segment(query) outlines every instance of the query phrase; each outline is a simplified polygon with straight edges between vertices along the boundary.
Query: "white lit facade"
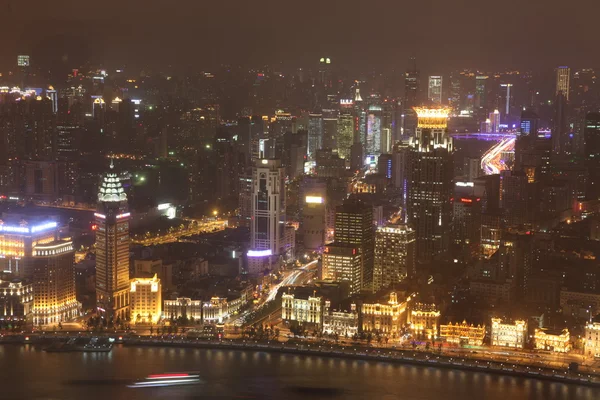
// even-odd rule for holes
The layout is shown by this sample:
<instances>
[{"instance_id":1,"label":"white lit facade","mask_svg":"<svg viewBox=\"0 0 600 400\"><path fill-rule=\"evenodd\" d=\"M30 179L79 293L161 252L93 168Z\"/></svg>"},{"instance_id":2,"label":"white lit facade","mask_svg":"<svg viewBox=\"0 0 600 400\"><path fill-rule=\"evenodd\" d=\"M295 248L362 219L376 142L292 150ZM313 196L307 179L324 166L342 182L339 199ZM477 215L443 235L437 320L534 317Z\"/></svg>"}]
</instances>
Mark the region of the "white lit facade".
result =
<instances>
[{"instance_id":1,"label":"white lit facade","mask_svg":"<svg viewBox=\"0 0 600 400\"><path fill-rule=\"evenodd\" d=\"M323 313L323 333L328 334L335 334L341 337L351 337L358 333L359 321L357 307L355 303L351 304L349 310L337 310L332 308L330 301L325 301Z\"/></svg>"},{"instance_id":2,"label":"white lit facade","mask_svg":"<svg viewBox=\"0 0 600 400\"><path fill-rule=\"evenodd\" d=\"M378 227L375 234L374 284L374 291L376 291L402 281L409 275L414 275L416 242L416 232L406 225L390 224Z\"/></svg>"},{"instance_id":3,"label":"white lit facade","mask_svg":"<svg viewBox=\"0 0 600 400\"><path fill-rule=\"evenodd\" d=\"M567 101L569 100L570 82L570 68L566 66L559 66L556 71L556 97L560 92L564 95Z\"/></svg>"},{"instance_id":4,"label":"white lit facade","mask_svg":"<svg viewBox=\"0 0 600 400\"><path fill-rule=\"evenodd\" d=\"M429 76L428 89L428 100L436 105L440 105L442 102L442 76Z\"/></svg>"},{"instance_id":5,"label":"white lit facade","mask_svg":"<svg viewBox=\"0 0 600 400\"><path fill-rule=\"evenodd\" d=\"M491 335L491 342L492 346L496 346L518 348L522 348L525 346L527 335L527 323L523 320L517 320L513 323L503 323L501 318L492 318Z\"/></svg>"},{"instance_id":6,"label":"white lit facade","mask_svg":"<svg viewBox=\"0 0 600 400\"><path fill-rule=\"evenodd\" d=\"M97 312L104 314L108 318L118 318L125 319L129 318L129 296L130 288L129 265L129 250L130 246L129 227L130 215L127 204L127 198L119 177L112 171L113 167L111 163L111 171L103 177L98 197L98 203L95 221L98 227L96 231L96 292Z\"/></svg>"},{"instance_id":7,"label":"white lit facade","mask_svg":"<svg viewBox=\"0 0 600 400\"><path fill-rule=\"evenodd\" d=\"M322 301L321 297L315 295L311 296L297 296L293 293L284 293L282 296L282 319L285 321L295 321L301 323L317 324L320 325L322 320Z\"/></svg>"},{"instance_id":8,"label":"white lit facade","mask_svg":"<svg viewBox=\"0 0 600 400\"><path fill-rule=\"evenodd\" d=\"M356 294L360 292L363 286L363 263L360 248L352 245L343 245L334 243L325 246L322 257L322 279L338 282L348 282L350 290L350 294Z\"/></svg>"}]
</instances>

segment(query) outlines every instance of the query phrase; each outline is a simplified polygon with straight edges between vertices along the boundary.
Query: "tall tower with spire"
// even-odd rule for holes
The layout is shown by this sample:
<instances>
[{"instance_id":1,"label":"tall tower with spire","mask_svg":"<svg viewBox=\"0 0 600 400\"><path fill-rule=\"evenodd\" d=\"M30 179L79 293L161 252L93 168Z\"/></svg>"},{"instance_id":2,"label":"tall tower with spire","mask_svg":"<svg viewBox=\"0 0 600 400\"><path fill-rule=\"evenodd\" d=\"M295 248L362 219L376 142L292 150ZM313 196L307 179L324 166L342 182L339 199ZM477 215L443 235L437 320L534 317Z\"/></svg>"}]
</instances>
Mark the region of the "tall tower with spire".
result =
<instances>
[{"instance_id":1,"label":"tall tower with spire","mask_svg":"<svg viewBox=\"0 0 600 400\"><path fill-rule=\"evenodd\" d=\"M127 198L120 179L114 170L114 166L111 160L110 171L103 176L98 195L97 211L94 216L98 227L96 234L96 294L97 312L109 319L122 320L129 318L129 249L130 245L129 228L130 213L128 211Z\"/></svg>"}]
</instances>

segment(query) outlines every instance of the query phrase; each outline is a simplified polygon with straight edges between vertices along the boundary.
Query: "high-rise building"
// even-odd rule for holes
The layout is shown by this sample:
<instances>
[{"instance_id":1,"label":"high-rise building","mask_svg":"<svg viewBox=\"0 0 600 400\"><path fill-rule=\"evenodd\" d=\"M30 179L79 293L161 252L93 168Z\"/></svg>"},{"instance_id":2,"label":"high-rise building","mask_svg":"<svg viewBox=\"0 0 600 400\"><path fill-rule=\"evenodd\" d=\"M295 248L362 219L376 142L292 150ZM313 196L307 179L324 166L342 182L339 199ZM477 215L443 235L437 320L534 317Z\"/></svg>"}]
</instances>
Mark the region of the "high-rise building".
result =
<instances>
[{"instance_id":1,"label":"high-rise building","mask_svg":"<svg viewBox=\"0 0 600 400\"><path fill-rule=\"evenodd\" d=\"M537 138L539 122L539 117L532 109L527 109L521 112L520 135L525 136L531 135Z\"/></svg>"},{"instance_id":2,"label":"high-rise building","mask_svg":"<svg viewBox=\"0 0 600 400\"><path fill-rule=\"evenodd\" d=\"M416 230L417 244L417 259L421 261L428 261L445 253L448 249L452 208L451 199L453 192L452 140L447 131L447 121L450 110L446 108L437 109L415 108L418 118L418 124L416 134L410 141L412 155L410 169L410 178L407 201L407 217L409 224Z\"/></svg>"},{"instance_id":3,"label":"high-rise building","mask_svg":"<svg viewBox=\"0 0 600 400\"><path fill-rule=\"evenodd\" d=\"M317 150L322 149L323 137L323 117L322 113L309 113L308 128L308 156L312 159L314 159Z\"/></svg>"},{"instance_id":4,"label":"high-rise building","mask_svg":"<svg viewBox=\"0 0 600 400\"><path fill-rule=\"evenodd\" d=\"M436 105L441 105L442 101L442 76L429 76L428 89L428 100Z\"/></svg>"},{"instance_id":5,"label":"high-rise building","mask_svg":"<svg viewBox=\"0 0 600 400\"><path fill-rule=\"evenodd\" d=\"M285 175L279 159L262 159L253 167L252 180L252 205L251 238L250 250L248 256L249 274L254 275L260 273L273 258L281 255L285 246L284 240L286 215L285 198Z\"/></svg>"},{"instance_id":6,"label":"high-rise building","mask_svg":"<svg viewBox=\"0 0 600 400\"><path fill-rule=\"evenodd\" d=\"M323 109L322 128L322 148L337 149L337 143L338 121L338 111L333 109Z\"/></svg>"},{"instance_id":7,"label":"high-rise building","mask_svg":"<svg viewBox=\"0 0 600 400\"><path fill-rule=\"evenodd\" d=\"M373 290L377 291L403 281L406 277L415 275L416 238L415 231L406 225L392 223L377 228L375 235L374 274L374 285Z\"/></svg>"},{"instance_id":8,"label":"high-rise building","mask_svg":"<svg viewBox=\"0 0 600 400\"><path fill-rule=\"evenodd\" d=\"M487 84L489 77L482 75L477 75L475 82L475 107L480 108L486 109L488 105L488 93Z\"/></svg>"},{"instance_id":9,"label":"high-rise building","mask_svg":"<svg viewBox=\"0 0 600 400\"><path fill-rule=\"evenodd\" d=\"M567 101L569 100L570 82L570 68L567 66L559 66L556 71L556 91L555 93L557 97L561 92Z\"/></svg>"},{"instance_id":10,"label":"high-rise building","mask_svg":"<svg viewBox=\"0 0 600 400\"><path fill-rule=\"evenodd\" d=\"M322 272L321 278L327 280L331 280L339 282L347 282L349 286L349 294L356 294L360 292L363 287L363 266L361 252L359 247L351 244L338 244L334 242L325 246L323 251Z\"/></svg>"},{"instance_id":11,"label":"high-rise building","mask_svg":"<svg viewBox=\"0 0 600 400\"><path fill-rule=\"evenodd\" d=\"M325 243L326 231L326 212L327 214L326 197L327 188L325 182L309 182L305 179L303 186L303 196L304 200L302 210L302 216L301 225L305 250L320 250Z\"/></svg>"},{"instance_id":12,"label":"high-rise building","mask_svg":"<svg viewBox=\"0 0 600 400\"><path fill-rule=\"evenodd\" d=\"M352 111L348 111L342 110L339 119L337 127L337 148L338 154L341 158L348 159L350 158L351 151L351 147L354 141L355 119L351 112Z\"/></svg>"},{"instance_id":13,"label":"high-rise building","mask_svg":"<svg viewBox=\"0 0 600 400\"><path fill-rule=\"evenodd\" d=\"M161 316L162 305L161 282L156 274L148 274L148 276L141 276L131 279L130 288L131 320L136 323L157 323Z\"/></svg>"},{"instance_id":14,"label":"high-rise building","mask_svg":"<svg viewBox=\"0 0 600 400\"><path fill-rule=\"evenodd\" d=\"M378 157L381 153L382 120L382 107L376 104L373 104L368 107L366 131L366 135L363 142L366 156L373 156Z\"/></svg>"},{"instance_id":15,"label":"high-rise building","mask_svg":"<svg viewBox=\"0 0 600 400\"><path fill-rule=\"evenodd\" d=\"M58 237L58 222L47 219L30 218L27 216L19 214L9 214L3 213L2 218L3 223L0 226L0 255L0 271L9 272L16 276L23 278L31 278L33 274L33 255L37 246L52 242Z\"/></svg>"},{"instance_id":16,"label":"high-rise building","mask_svg":"<svg viewBox=\"0 0 600 400\"><path fill-rule=\"evenodd\" d=\"M589 172L590 182L588 193L588 197L591 199L598 199L600 196L600 188L598 184L600 181L600 113L596 112L586 114L584 125L584 139L585 143L584 148L585 164Z\"/></svg>"},{"instance_id":17,"label":"high-rise building","mask_svg":"<svg viewBox=\"0 0 600 400\"><path fill-rule=\"evenodd\" d=\"M119 319L123 320L129 317L129 249L130 245L129 228L130 213L128 212L127 197L124 191L120 178L114 171L114 167L111 161L110 171L103 176L98 195L97 211L95 215L95 222L97 226L96 235L96 295L97 311L109 318Z\"/></svg>"},{"instance_id":18,"label":"high-rise building","mask_svg":"<svg viewBox=\"0 0 600 400\"><path fill-rule=\"evenodd\" d=\"M557 94L554 106L554 114L552 130L552 150L554 155L568 155L571 151L571 141L569 135L569 125L567 111L568 113L568 101L566 96L565 96L562 91Z\"/></svg>"},{"instance_id":19,"label":"high-rise building","mask_svg":"<svg viewBox=\"0 0 600 400\"><path fill-rule=\"evenodd\" d=\"M419 71L416 66L416 58L411 56L410 62L410 66L405 73L405 85L404 103L403 105L405 110L414 107L418 105L419 79Z\"/></svg>"},{"instance_id":20,"label":"high-rise building","mask_svg":"<svg viewBox=\"0 0 600 400\"><path fill-rule=\"evenodd\" d=\"M59 240L35 246L33 253L33 284L34 288L33 317L33 325L59 324L78 316L81 308L76 298L75 285L74 250L70 240Z\"/></svg>"},{"instance_id":21,"label":"high-rise building","mask_svg":"<svg viewBox=\"0 0 600 400\"><path fill-rule=\"evenodd\" d=\"M368 290L372 289L373 280L374 244L373 209L370 205L354 199L349 199L336 208L335 226L334 235L334 244L345 245L352 245L358 248L362 259L362 288Z\"/></svg>"}]
</instances>

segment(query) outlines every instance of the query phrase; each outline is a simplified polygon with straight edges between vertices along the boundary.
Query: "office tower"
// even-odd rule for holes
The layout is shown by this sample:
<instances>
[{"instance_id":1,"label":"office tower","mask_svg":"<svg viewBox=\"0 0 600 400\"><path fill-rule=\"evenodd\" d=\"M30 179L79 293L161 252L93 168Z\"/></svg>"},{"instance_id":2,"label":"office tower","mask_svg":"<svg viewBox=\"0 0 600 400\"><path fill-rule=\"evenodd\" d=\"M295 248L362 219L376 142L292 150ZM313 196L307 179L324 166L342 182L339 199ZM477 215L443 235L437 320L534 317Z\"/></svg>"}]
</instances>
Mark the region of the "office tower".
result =
<instances>
[{"instance_id":1,"label":"office tower","mask_svg":"<svg viewBox=\"0 0 600 400\"><path fill-rule=\"evenodd\" d=\"M54 241L57 237L58 233L58 223L48 218L41 219L20 214L12 214L2 213L2 224L0 224L0 254L4 255L0 259L0 271L9 272L18 277L25 278L30 278L33 274L33 255L37 246Z\"/></svg>"},{"instance_id":2,"label":"office tower","mask_svg":"<svg viewBox=\"0 0 600 400\"><path fill-rule=\"evenodd\" d=\"M240 174L238 182L239 198L238 204L240 211L239 218L240 218L239 222L240 226L249 227L251 223L252 217L252 177L251 173L243 173L245 174Z\"/></svg>"},{"instance_id":3,"label":"office tower","mask_svg":"<svg viewBox=\"0 0 600 400\"><path fill-rule=\"evenodd\" d=\"M520 136L530 136L537 137L539 122L539 118L537 114L531 109L527 109L522 111L521 115L520 132Z\"/></svg>"},{"instance_id":4,"label":"office tower","mask_svg":"<svg viewBox=\"0 0 600 400\"><path fill-rule=\"evenodd\" d=\"M474 196L456 196L453 203L452 235L454 243L469 246L473 255L478 254L481 235L481 215L482 211L481 198Z\"/></svg>"},{"instance_id":5,"label":"office tower","mask_svg":"<svg viewBox=\"0 0 600 400\"><path fill-rule=\"evenodd\" d=\"M473 182L475 178L476 178L484 174L481 168L481 158L466 157L464 161L464 166L463 170L464 180L467 182Z\"/></svg>"},{"instance_id":6,"label":"office tower","mask_svg":"<svg viewBox=\"0 0 600 400\"><path fill-rule=\"evenodd\" d=\"M500 128L500 112L496 108L489 116L490 124L490 128L489 132L491 133L495 133L499 132Z\"/></svg>"},{"instance_id":7,"label":"office tower","mask_svg":"<svg viewBox=\"0 0 600 400\"><path fill-rule=\"evenodd\" d=\"M323 109L322 114L323 118L322 123L323 132L322 130L322 148L337 149L337 142L338 120L338 111L333 109Z\"/></svg>"},{"instance_id":8,"label":"office tower","mask_svg":"<svg viewBox=\"0 0 600 400\"><path fill-rule=\"evenodd\" d=\"M584 135L585 145L584 147L585 163L589 173L588 198L593 199L598 199L600 195L600 113L597 112L596 112L586 114L584 126Z\"/></svg>"},{"instance_id":9,"label":"office tower","mask_svg":"<svg viewBox=\"0 0 600 400\"><path fill-rule=\"evenodd\" d=\"M36 245L33 254L33 284L34 288L33 321L34 326L52 324L56 324L78 317L81 307L76 298L75 282L74 251L71 240L57 240L50 242Z\"/></svg>"},{"instance_id":10,"label":"office tower","mask_svg":"<svg viewBox=\"0 0 600 400\"><path fill-rule=\"evenodd\" d=\"M267 122L260 116L255 115L251 117L250 128L250 147L251 163L255 163L264 156L264 143L265 133L267 130ZM211 135L212 138L212 132Z\"/></svg>"},{"instance_id":11,"label":"office tower","mask_svg":"<svg viewBox=\"0 0 600 400\"><path fill-rule=\"evenodd\" d=\"M597 105L599 100L598 97L598 85L596 72L592 69L586 68L577 71L574 73L572 82L573 90L573 98L571 99L572 103L576 106L593 105Z\"/></svg>"},{"instance_id":12,"label":"office tower","mask_svg":"<svg viewBox=\"0 0 600 400\"><path fill-rule=\"evenodd\" d=\"M322 57L319 61L318 81L323 87L327 88L331 88L332 86L331 59L329 57Z\"/></svg>"},{"instance_id":13,"label":"office tower","mask_svg":"<svg viewBox=\"0 0 600 400\"><path fill-rule=\"evenodd\" d=\"M569 134L569 126L567 113L568 111L568 105L567 98L562 91L557 94L554 106L554 117L552 123L553 123L551 135L552 135L552 150L554 155L560 155L565 156L570 154L571 150Z\"/></svg>"},{"instance_id":14,"label":"office tower","mask_svg":"<svg viewBox=\"0 0 600 400\"><path fill-rule=\"evenodd\" d=\"M362 260L362 289L372 290L373 280L374 244L373 207L355 199L348 199L341 205L336 208L334 239L334 245L352 245L359 249Z\"/></svg>"},{"instance_id":15,"label":"office tower","mask_svg":"<svg viewBox=\"0 0 600 400\"><path fill-rule=\"evenodd\" d=\"M375 235L374 268L374 279L373 290L377 291L402 281L409 276L415 276L416 248L416 236L415 231L405 224L397 224L395 220L394 222L377 228Z\"/></svg>"},{"instance_id":16,"label":"office tower","mask_svg":"<svg viewBox=\"0 0 600 400\"><path fill-rule=\"evenodd\" d=\"M364 288L363 279L363 268L362 255L359 247L351 244L339 244L334 242L326 245L323 251L323 261L321 278L325 280L330 280L338 282L347 282L349 286L349 294L357 294Z\"/></svg>"},{"instance_id":17,"label":"office tower","mask_svg":"<svg viewBox=\"0 0 600 400\"><path fill-rule=\"evenodd\" d=\"M23 161L22 165L23 165L25 172L25 185L23 186L25 194L30 197L47 201L53 201L58 197L59 193L58 189L59 183L58 166L56 162L38 161Z\"/></svg>"},{"instance_id":18,"label":"office tower","mask_svg":"<svg viewBox=\"0 0 600 400\"><path fill-rule=\"evenodd\" d=\"M393 167L393 159L394 159L392 154L383 154L378 157L377 163L377 173L383 176L391 182L393 175L394 168Z\"/></svg>"},{"instance_id":19,"label":"office tower","mask_svg":"<svg viewBox=\"0 0 600 400\"><path fill-rule=\"evenodd\" d=\"M416 58L411 56L410 61L410 66L405 73L405 81L404 88L405 86L404 102L403 106L405 110L409 109L418 105L419 79L419 71L416 66Z\"/></svg>"},{"instance_id":20,"label":"office tower","mask_svg":"<svg viewBox=\"0 0 600 400\"><path fill-rule=\"evenodd\" d=\"M315 159L315 172L317 176L324 178L340 178L346 175L345 159L340 158L338 154L330 149L322 149L317 151Z\"/></svg>"},{"instance_id":21,"label":"office tower","mask_svg":"<svg viewBox=\"0 0 600 400\"><path fill-rule=\"evenodd\" d=\"M381 153L382 116L382 107L376 104L373 104L368 107L366 134L365 139L363 143L366 156L371 156L378 157Z\"/></svg>"},{"instance_id":22,"label":"office tower","mask_svg":"<svg viewBox=\"0 0 600 400\"><path fill-rule=\"evenodd\" d=\"M326 201L327 187L325 181L314 181L313 179L305 178L302 187L302 193L303 203L302 208L301 229L305 249L310 250L317 251L321 249L325 243L326 231L326 218L327 208Z\"/></svg>"},{"instance_id":23,"label":"office tower","mask_svg":"<svg viewBox=\"0 0 600 400\"><path fill-rule=\"evenodd\" d=\"M95 222L97 226L96 235L96 300L98 312L110 318L123 320L129 318L129 248L130 244L129 229L130 214L128 211L127 198L120 179L114 171L114 166L111 161L110 171L103 176L98 195L97 211L95 215Z\"/></svg>"},{"instance_id":24,"label":"office tower","mask_svg":"<svg viewBox=\"0 0 600 400\"><path fill-rule=\"evenodd\" d=\"M477 75L475 82L475 108L481 108L486 109L488 105L487 85L489 77L482 75Z\"/></svg>"},{"instance_id":25,"label":"office tower","mask_svg":"<svg viewBox=\"0 0 600 400\"><path fill-rule=\"evenodd\" d=\"M570 68L566 66L559 66L556 71L556 90L555 95L558 96L561 92L567 101L569 100L570 94L569 95L570 89Z\"/></svg>"},{"instance_id":26,"label":"office tower","mask_svg":"<svg viewBox=\"0 0 600 400\"><path fill-rule=\"evenodd\" d=\"M350 163L352 171L358 171L363 168L364 162L364 156L362 143L358 142L352 143L350 154Z\"/></svg>"},{"instance_id":27,"label":"office tower","mask_svg":"<svg viewBox=\"0 0 600 400\"><path fill-rule=\"evenodd\" d=\"M534 216L534 207L540 205L535 203L535 187L524 170L515 171L505 170L500 173L501 185L500 207L503 209L504 221L505 226L509 227L532 223Z\"/></svg>"},{"instance_id":28,"label":"office tower","mask_svg":"<svg viewBox=\"0 0 600 400\"><path fill-rule=\"evenodd\" d=\"M285 179L284 170L279 159L262 159L253 167L252 178L252 210L250 251L248 253L248 266L250 275L257 275L270 266L271 260L283 254L286 216L285 204Z\"/></svg>"},{"instance_id":29,"label":"office tower","mask_svg":"<svg viewBox=\"0 0 600 400\"><path fill-rule=\"evenodd\" d=\"M58 94L56 90L51 86L46 90L46 96L50 99L52 106L52 111L55 115L58 111Z\"/></svg>"},{"instance_id":30,"label":"office tower","mask_svg":"<svg viewBox=\"0 0 600 400\"><path fill-rule=\"evenodd\" d=\"M442 101L442 76L429 76L428 89L428 100L435 105L441 105Z\"/></svg>"},{"instance_id":31,"label":"office tower","mask_svg":"<svg viewBox=\"0 0 600 400\"><path fill-rule=\"evenodd\" d=\"M514 95L513 84L510 83L500 84L500 98L498 103L498 107L502 118L502 123L508 123L509 120L513 113L514 103Z\"/></svg>"},{"instance_id":32,"label":"office tower","mask_svg":"<svg viewBox=\"0 0 600 400\"><path fill-rule=\"evenodd\" d=\"M322 113L309 113L308 132L308 155L310 159L314 159L316 155L316 151L322 148L323 138L323 117Z\"/></svg>"},{"instance_id":33,"label":"office tower","mask_svg":"<svg viewBox=\"0 0 600 400\"><path fill-rule=\"evenodd\" d=\"M351 147L354 141L355 122L355 118L352 114L351 110L342 110L340 114L338 123L337 128L337 150L340 157L345 159L349 159L351 154Z\"/></svg>"},{"instance_id":34,"label":"office tower","mask_svg":"<svg viewBox=\"0 0 600 400\"><path fill-rule=\"evenodd\" d=\"M143 274L143 276L139 276L131 279L130 284L130 294L131 318L132 322L145 324L150 323L157 323L161 316L162 304L161 281L156 274Z\"/></svg>"},{"instance_id":35,"label":"office tower","mask_svg":"<svg viewBox=\"0 0 600 400\"><path fill-rule=\"evenodd\" d=\"M410 183L408 188L407 209L408 222L416 230L417 244L417 260L426 262L445 254L448 249L452 207L451 200L453 188L452 140L447 131L447 121L450 110L446 108L437 109L415 108L418 118L418 123L416 134L411 140L412 155L410 169Z\"/></svg>"},{"instance_id":36,"label":"office tower","mask_svg":"<svg viewBox=\"0 0 600 400\"><path fill-rule=\"evenodd\" d=\"M290 180L292 180L304 174L304 163L306 158L307 146L307 131L300 129L296 133L290 132L286 132L283 137L282 161L282 165L285 167L286 173Z\"/></svg>"}]
</instances>

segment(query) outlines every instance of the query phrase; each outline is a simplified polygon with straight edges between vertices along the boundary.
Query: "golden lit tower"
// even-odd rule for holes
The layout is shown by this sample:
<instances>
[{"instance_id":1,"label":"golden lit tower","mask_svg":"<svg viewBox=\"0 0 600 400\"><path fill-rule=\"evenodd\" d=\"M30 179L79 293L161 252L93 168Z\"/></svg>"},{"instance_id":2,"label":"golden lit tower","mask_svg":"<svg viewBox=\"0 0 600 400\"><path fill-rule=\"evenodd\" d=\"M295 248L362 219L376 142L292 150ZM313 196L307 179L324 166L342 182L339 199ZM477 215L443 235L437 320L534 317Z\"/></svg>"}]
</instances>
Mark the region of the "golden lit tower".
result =
<instances>
[{"instance_id":1,"label":"golden lit tower","mask_svg":"<svg viewBox=\"0 0 600 400\"><path fill-rule=\"evenodd\" d=\"M119 177L113 170L114 166L111 161L111 171L103 177L98 196L98 204L95 216L98 228L96 232L96 292L98 312L104 314L107 318L122 319L129 318L129 247L130 243L129 230L130 213L128 211L127 198Z\"/></svg>"},{"instance_id":2,"label":"golden lit tower","mask_svg":"<svg viewBox=\"0 0 600 400\"><path fill-rule=\"evenodd\" d=\"M37 245L33 251L33 278L34 290L33 321L34 325L58 324L78 316L81 306L76 299L75 282L74 249L70 240L58 240L48 243Z\"/></svg>"},{"instance_id":3,"label":"golden lit tower","mask_svg":"<svg viewBox=\"0 0 600 400\"><path fill-rule=\"evenodd\" d=\"M407 218L410 226L416 230L417 248L417 260L425 262L442 255L448 251L452 207L451 200L453 187L452 140L447 131L447 121L450 112L450 108L424 108L416 107L414 109L418 117L418 123L415 136L410 141L411 152L408 185L407 208Z\"/></svg>"}]
</instances>

